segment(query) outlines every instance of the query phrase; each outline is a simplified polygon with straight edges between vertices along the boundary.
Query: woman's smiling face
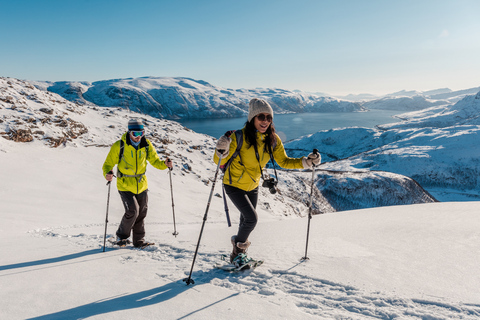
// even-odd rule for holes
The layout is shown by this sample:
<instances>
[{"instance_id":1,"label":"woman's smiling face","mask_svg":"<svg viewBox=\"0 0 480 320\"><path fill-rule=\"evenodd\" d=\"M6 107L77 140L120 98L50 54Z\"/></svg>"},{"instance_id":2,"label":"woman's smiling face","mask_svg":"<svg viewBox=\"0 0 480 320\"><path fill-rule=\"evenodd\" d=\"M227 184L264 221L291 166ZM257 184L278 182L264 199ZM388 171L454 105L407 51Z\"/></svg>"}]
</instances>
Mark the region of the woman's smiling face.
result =
<instances>
[{"instance_id":1,"label":"woman's smiling face","mask_svg":"<svg viewBox=\"0 0 480 320\"><path fill-rule=\"evenodd\" d=\"M254 125L257 130L262 133L265 133L269 126L272 121L272 118L270 114L260 114L254 117ZM264 120L259 120L262 119Z\"/></svg>"}]
</instances>

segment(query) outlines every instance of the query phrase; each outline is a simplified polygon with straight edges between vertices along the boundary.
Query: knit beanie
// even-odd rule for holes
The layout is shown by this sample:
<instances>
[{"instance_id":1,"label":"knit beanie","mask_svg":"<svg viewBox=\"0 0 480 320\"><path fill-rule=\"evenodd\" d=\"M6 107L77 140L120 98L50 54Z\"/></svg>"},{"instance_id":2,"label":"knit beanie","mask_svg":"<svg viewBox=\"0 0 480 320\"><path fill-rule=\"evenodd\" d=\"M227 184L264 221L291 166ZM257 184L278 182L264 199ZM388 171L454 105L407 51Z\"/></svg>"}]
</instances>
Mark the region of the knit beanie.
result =
<instances>
[{"instance_id":1,"label":"knit beanie","mask_svg":"<svg viewBox=\"0 0 480 320\"><path fill-rule=\"evenodd\" d=\"M249 122L253 119L253 118L259 114L263 113L270 114L273 120L273 110L272 108L267 101L263 100L264 99L253 98L249 103L248 123Z\"/></svg>"},{"instance_id":2,"label":"knit beanie","mask_svg":"<svg viewBox=\"0 0 480 320\"><path fill-rule=\"evenodd\" d=\"M133 118L129 120L128 125L128 130L131 131L139 131L144 129L144 127L143 122L139 119Z\"/></svg>"}]
</instances>

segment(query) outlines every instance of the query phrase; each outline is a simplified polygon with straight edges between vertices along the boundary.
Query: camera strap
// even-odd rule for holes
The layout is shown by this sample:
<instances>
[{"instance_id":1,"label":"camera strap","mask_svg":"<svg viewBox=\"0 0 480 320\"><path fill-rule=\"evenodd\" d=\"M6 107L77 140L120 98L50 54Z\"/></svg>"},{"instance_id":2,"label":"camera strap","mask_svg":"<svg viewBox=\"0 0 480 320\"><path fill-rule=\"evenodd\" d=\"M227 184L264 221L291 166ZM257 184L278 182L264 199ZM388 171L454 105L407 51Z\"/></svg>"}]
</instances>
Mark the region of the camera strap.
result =
<instances>
[{"instance_id":1,"label":"camera strap","mask_svg":"<svg viewBox=\"0 0 480 320\"><path fill-rule=\"evenodd\" d=\"M266 144L267 153L268 153L270 157L270 161L272 162L273 170L274 168L275 178L278 183L278 177L275 166L275 162L273 156L273 152L271 146L272 145ZM259 164L262 180L265 181L265 179L263 176L263 170L260 163L260 159L257 146L258 145L254 144L254 148L256 157Z\"/></svg>"}]
</instances>

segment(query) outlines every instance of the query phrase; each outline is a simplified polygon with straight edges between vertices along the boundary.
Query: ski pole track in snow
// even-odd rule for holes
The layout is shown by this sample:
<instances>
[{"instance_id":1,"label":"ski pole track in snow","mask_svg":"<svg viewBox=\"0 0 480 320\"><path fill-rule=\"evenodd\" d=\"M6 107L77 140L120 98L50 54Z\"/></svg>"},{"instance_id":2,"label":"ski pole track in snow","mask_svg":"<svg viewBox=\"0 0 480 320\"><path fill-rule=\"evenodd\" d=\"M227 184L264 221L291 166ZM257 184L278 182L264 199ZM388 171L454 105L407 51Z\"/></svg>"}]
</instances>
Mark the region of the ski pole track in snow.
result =
<instances>
[{"instance_id":1,"label":"ski pole track in snow","mask_svg":"<svg viewBox=\"0 0 480 320\"><path fill-rule=\"evenodd\" d=\"M284 270L269 268L267 262L258 269L235 273L230 273L214 268L214 264L220 260L220 255L225 252L208 253L203 251L200 245L192 277L197 285L206 283L244 294L258 295L270 303L277 304L279 299L287 303L292 303L300 310L308 314L330 319L424 319L428 320L453 319L480 319L480 305L472 304L456 304L420 299L410 299L402 297L398 297L378 292L367 292L349 285L340 284L306 275L301 273L301 268L308 268L307 262L300 262ZM185 285L179 278L188 275L195 250L194 246L190 249L186 249L170 244L157 244L141 250L131 247L115 249L110 246L107 250L126 250L119 259L119 263L134 263L140 261L150 260L161 264L162 273L155 273L158 278L165 279ZM35 236L65 239L77 245L88 248L97 247L101 250L103 243L103 235L82 233L74 234L67 234L71 229L84 228L99 228L105 226L101 224L89 224L52 228L36 229L28 232ZM107 238L112 238L113 234L107 234ZM273 295L275 299L268 300Z\"/></svg>"}]
</instances>

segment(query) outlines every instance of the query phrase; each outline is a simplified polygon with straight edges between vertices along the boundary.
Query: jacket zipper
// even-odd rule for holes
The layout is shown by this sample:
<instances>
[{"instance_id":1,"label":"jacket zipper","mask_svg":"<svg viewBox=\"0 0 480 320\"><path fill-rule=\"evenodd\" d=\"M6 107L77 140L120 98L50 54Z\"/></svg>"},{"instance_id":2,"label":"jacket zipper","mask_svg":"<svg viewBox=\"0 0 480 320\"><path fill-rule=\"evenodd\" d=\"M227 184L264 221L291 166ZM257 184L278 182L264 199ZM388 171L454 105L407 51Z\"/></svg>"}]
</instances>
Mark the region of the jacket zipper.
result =
<instances>
[{"instance_id":1,"label":"jacket zipper","mask_svg":"<svg viewBox=\"0 0 480 320\"><path fill-rule=\"evenodd\" d=\"M137 154L138 150L136 148L135 151L135 174L138 174L138 159ZM139 192L139 183L137 178L135 178L135 179L137 183L137 195Z\"/></svg>"}]
</instances>

